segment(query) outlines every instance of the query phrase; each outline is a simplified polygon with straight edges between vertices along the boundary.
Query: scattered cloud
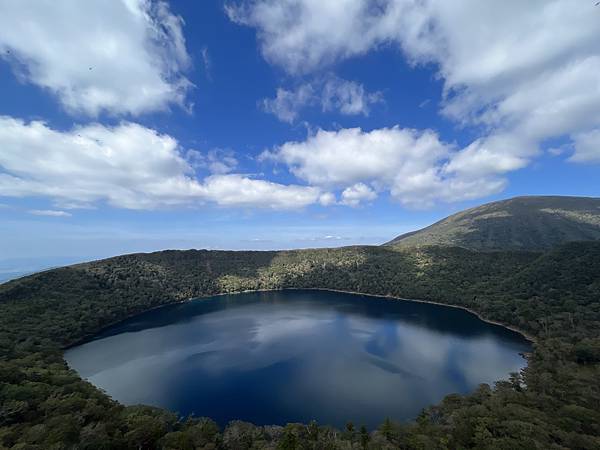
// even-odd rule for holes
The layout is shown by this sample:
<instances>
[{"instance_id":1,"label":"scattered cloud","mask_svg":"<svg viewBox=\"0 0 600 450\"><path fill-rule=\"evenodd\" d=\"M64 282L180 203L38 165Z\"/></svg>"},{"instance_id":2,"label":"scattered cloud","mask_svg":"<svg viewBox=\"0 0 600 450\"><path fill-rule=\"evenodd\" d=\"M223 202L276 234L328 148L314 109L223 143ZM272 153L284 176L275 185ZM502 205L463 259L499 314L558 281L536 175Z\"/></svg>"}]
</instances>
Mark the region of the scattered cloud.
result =
<instances>
[{"instance_id":1,"label":"scattered cloud","mask_svg":"<svg viewBox=\"0 0 600 450\"><path fill-rule=\"evenodd\" d=\"M570 144L568 145L563 145L555 147L551 147L547 149L547 152L553 156L558 156L562 155L572 147Z\"/></svg>"},{"instance_id":2,"label":"scattered cloud","mask_svg":"<svg viewBox=\"0 0 600 450\"><path fill-rule=\"evenodd\" d=\"M600 163L600 128L588 132L578 133L573 137L575 150L574 154L568 159L573 162L586 163Z\"/></svg>"},{"instance_id":3,"label":"scattered cloud","mask_svg":"<svg viewBox=\"0 0 600 450\"><path fill-rule=\"evenodd\" d=\"M336 198L334 194L330 192L324 192L319 198L319 202L322 206L326 206L335 205L337 202Z\"/></svg>"},{"instance_id":4,"label":"scattered cloud","mask_svg":"<svg viewBox=\"0 0 600 450\"><path fill-rule=\"evenodd\" d=\"M211 81L212 79L212 60L209 53L208 49L205 45L201 50L202 61L203 63L205 74L208 80Z\"/></svg>"},{"instance_id":5,"label":"scattered cloud","mask_svg":"<svg viewBox=\"0 0 600 450\"><path fill-rule=\"evenodd\" d=\"M234 171L238 163L238 161L234 157L230 156L224 156L220 159L216 159L216 158L212 152L209 152L209 169L211 173L216 174L225 174Z\"/></svg>"},{"instance_id":6,"label":"scattered cloud","mask_svg":"<svg viewBox=\"0 0 600 450\"><path fill-rule=\"evenodd\" d=\"M330 75L310 82L301 84L290 90L278 87L275 98L263 99L262 106L264 111L275 115L283 122L292 123L296 121L301 110L308 107L320 107L323 112L336 112L346 115L368 115L372 105L383 101L383 94L379 92L367 92L362 84Z\"/></svg>"},{"instance_id":7,"label":"scattered cloud","mask_svg":"<svg viewBox=\"0 0 600 450\"><path fill-rule=\"evenodd\" d=\"M291 209L302 208L318 202L321 193L318 188L294 185L284 185L263 180L252 179L239 174L230 174L228 175L215 175L207 178L203 187L207 198L222 206L239 207L258 207L274 209Z\"/></svg>"},{"instance_id":8,"label":"scattered cloud","mask_svg":"<svg viewBox=\"0 0 600 450\"><path fill-rule=\"evenodd\" d=\"M351 115L368 115L373 105L384 100L381 92L370 92L361 84L324 73L336 62L387 46L398 46L412 65L432 65L445 85L439 112L459 125L480 133L478 138L461 147L442 141L434 131L401 128L317 130L301 141L287 142L261 155L260 159L284 164L303 184L281 184L242 174L234 153L216 148L206 152L182 149L175 138L129 121L111 127L95 123L63 131L53 129L43 122L0 117L0 192L4 196L43 196L52 198L57 208L90 207L99 202L122 208L147 209L208 203L224 206L293 209L313 204L357 206L387 192L402 204L413 207L484 197L504 189L507 173L527 167L538 156L544 143L554 139L568 144L547 151L574 163L600 163L600 26L592 4L573 5L561 0L522 2L516 0L490 5L473 0L450 2L439 0L342 0L334 3L309 0L240 0L226 4L225 10L231 21L256 28L263 57L292 75L312 77L290 89L278 88L275 98L263 99L262 108L288 123L295 122L305 107ZM34 6L27 2L6 2L0 5L0 57L9 62L18 78L54 93L69 113L90 115L137 115L178 105L188 109L187 93L192 85L184 74L191 64L183 34L183 20L171 12L167 3L159 0L120 0L113 2L65 0ZM208 75L211 69L207 47L200 53ZM198 179L197 169L204 169L209 176Z\"/></svg>"},{"instance_id":9,"label":"scattered cloud","mask_svg":"<svg viewBox=\"0 0 600 450\"><path fill-rule=\"evenodd\" d=\"M321 96L321 104L323 111L338 111L343 114L350 115L356 115L361 114L366 116L369 114L371 105L378 103L383 101L383 94L379 91L370 93L366 92L362 84L332 76L328 78L324 85Z\"/></svg>"},{"instance_id":10,"label":"scattered cloud","mask_svg":"<svg viewBox=\"0 0 600 450\"><path fill-rule=\"evenodd\" d=\"M201 195L201 186L191 178L189 165L178 155L176 139L134 123L123 123L115 127L93 124L63 132L52 129L42 122L36 121L28 123L8 117L0 117L0 146L3 150L0 154L0 192L6 196L25 196L40 195L53 198L59 206L68 203L73 206L86 205L102 200L113 206L136 209L157 207L183 203L192 197Z\"/></svg>"},{"instance_id":11,"label":"scattered cloud","mask_svg":"<svg viewBox=\"0 0 600 450\"><path fill-rule=\"evenodd\" d=\"M337 235L319 235L321 236L308 237L304 237L295 239L297 243L298 242L322 242L341 241L350 240L350 238Z\"/></svg>"},{"instance_id":12,"label":"scattered cloud","mask_svg":"<svg viewBox=\"0 0 600 450\"><path fill-rule=\"evenodd\" d=\"M230 2L224 9L232 22L256 28L259 42L264 57L270 62L293 74L306 73L346 57L365 53L373 47L387 40L397 25L390 15L396 13L390 10L390 1L380 1L376 4L362 0L349 0L330 2L320 2L312 0L255 0L249 1Z\"/></svg>"},{"instance_id":13,"label":"scattered cloud","mask_svg":"<svg viewBox=\"0 0 600 450\"><path fill-rule=\"evenodd\" d=\"M429 1L406 10L407 17L424 18L415 33L401 37L400 41L408 56L416 63L435 62L445 83L445 98L442 104L442 113L458 123L483 129L482 137L464 149L462 162L465 167L485 164L501 173L525 167L540 153L540 145L548 139L566 137L574 140L600 127L600 51L596 43L600 40L600 28L596 14L590 14L593 5L583 4L576 7L565 1L531 2L511 2L485 7L472 1L463 1L453 5L438 1ZM575 156L570 159L576 162L590 162Z\"/></svg>"},{"instance_id":14,"label":"scattered cloud","mask_svg":"<svg viewBox=\"0 0 600 450\"><path fill-rule=\"evenodd\" d=\"M186 95L192 84L182 73L191 65L182 30L183 20L171 12L166 2L159 0L119 0L107 2L102 0L79 1L75 0L62 0L51 2L1 2L0 7L0 57L8 61L21 81L34 84L56 95L67 111L73 114L81 113L94 117L103 112L113 115L129 114L136 115L151 111L163 110L174 104L187 108Z\"/></svg>"},{"instance_id":15,"label":"scattered cloud","mask_svg":"<svg viewBox=\"0 0 600 450\"><path fill-rule=\"evenodd\" d=\"M522 137L505 134L496 134L485 138L476 140L463 149L456 153L446 167L446 171L450 173L456 173L465 176L484 176L498 174L502 174L525 167L528 163L527 154L531 154L534 150L534 144L524 141Z\"/></svg>"},{"instance_id":16,"label":"scattered cloud","mask_svg":"<svg viewBox=\"0 0 600 450\"><path fill-rule=\"evenodd\" d=\"M317 97L311 84L299 85L295 90L288 90L278 87L275 98L262 99L262 107L265 112L273 114L281 121L289 123L293 123L298 117L300 110L306 106L314 104Z\"/></svg>"},{"instance_id":17,"label":"scattered cloud","mask_svg":"<svg viewBox=\"0 0 600 450\"><path fill-rule=\"evenodd\" d=\"M0 117L0 194L9 197L42 196L51 198L59 208L88 207L98 202L105 202L114 207L134 209L151 209L175 206L211 203L222 206L249 207L280 209L295 209L321 202L321 198L327 198L326 192L316 187L280 184L252 178L243 174L223 173L230 170L232 162L225 159L218 168L215 157L208 156L209 166L214 173L203 180L196 179L191 163L183 157L177 141L173 138L137 124L125 122L113 127L95 124L75 128L70 131L57 131L38 121L26 123L16 118Z\"/></svg>"},{"instance_id":18,"label":"scattered cloud","mask_svg":"<svg viewBox=\"0 0 600 450\"><path fill-rule=\"evenodd\" d=\"M186 160L196 169L205 169L214 174L224 174L232 172L238 167L238 161L235 157L233 151L215 148L209 151L205 154L199 151L191 149L186 152Z\"/></svg>"},{"instance_id":19,"label":"scattered cloud","mask_svg":"<svg viewBox=\"0 0 600 450\"><path fill-rule=\"evenodd\" d=\"M338 61L391 45L401 49L412 65L432 64L445 84L440 113L458 124L479 131L480 137L456 153L442 172L451 179L455 190L485 187L480 196L502 188L504 174L525 167L540 154L541 145L552 138L567 138L573 142L576 151L568 160L578 163L593 163L599 160L596 142L600 128L600 24L594 2L584 2L574 7L572 3L561 0L523 2L516 0L486 4L473 0L446 1L442 0L347 0L336 2L316 2L312 0L255 0L230 3L226 9L231 21L256 28L262 53L267 60L296 76L325 69ZM450 180L440 182L439 170L436 175L414 172L412 178L430 178L433 185L445 190ZM484 175L490 183L474 177ZM444 191L437 197L449 197ZM416 155L416 166L422 158Z\"/></svg>"},{"instance_id":20,"label":"scattered cloud","mask_svg":"<svg viewBox=\"0 0 600 450\"><path fill-rule=\"evenodd\" d=\"M29 210L28 213L34 215L40 216L59 217L70 217L73 215L70 213L65 211L57 210Z\"/></svg>"},{"instance_id":21,"label":"scattered cloud","mask_svg":"<svg viewBox=\"0 0 600 450\"><path fill-rule=\"evenodd\" d=\"M361 203L374 200L377 198L377 194L370 187L363 183L357 183L343 190L341 196L341 204L353 207L358 207Z\"/></svg>"},{"instance_id":22,"label":"scattered cloud","mask_svg":"<svg viewBox=\"0 0 600 450\"><path fill-rule=\"evenodd\" d=\"M294 175L312 185L327 189L337 188L343 189L341 203L347 205L356 205L361 200L371 201L376 197L375 192L386 190L402 204L413 207L427 207L438 201L457 201L485 196L500 191L506 182L489 171L489 161L482 161L477 165L468 165L464 160L464 153L441 141L436 133L430 130L421 131L396 127L366 131L356 128L333 131L319 130L301 142L288 142L270 151L265 151L259 158L263 161L272 161L285 164Z\"/></svg>"}]
</instances>

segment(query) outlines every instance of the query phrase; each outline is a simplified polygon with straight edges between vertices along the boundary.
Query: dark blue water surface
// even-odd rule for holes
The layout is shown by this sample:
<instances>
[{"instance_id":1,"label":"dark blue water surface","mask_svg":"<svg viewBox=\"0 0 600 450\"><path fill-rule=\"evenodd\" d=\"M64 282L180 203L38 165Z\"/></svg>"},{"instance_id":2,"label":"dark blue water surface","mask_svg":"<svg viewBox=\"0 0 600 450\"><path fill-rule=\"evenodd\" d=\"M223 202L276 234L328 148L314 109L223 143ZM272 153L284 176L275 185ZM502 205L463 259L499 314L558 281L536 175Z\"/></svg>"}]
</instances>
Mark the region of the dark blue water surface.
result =
<instances>
[{"instance_id":1,"label":"dark blue water surface","mask_svg":"<svg viewBox=\"0 0 600 450\"><path fill-rule=\"evenodd\" d=\"M288 290L211 297L165 307L139 315L106 330L94 340L66 351L66 360L81 375L119 401L126 404L144 403L164 407L184 415L209 416L222 425L235 418L259 424L316 421L340 427L349 421L373 428L387 417L398 420L414 419L423 407L439 401L448 393L467 393L482 383L490 383L522 368L526 362L518 353L531 350L529 343L517 333L482 321L472 314L459 309L429 304L326 291Z\"/></svg>"}]
</instances>

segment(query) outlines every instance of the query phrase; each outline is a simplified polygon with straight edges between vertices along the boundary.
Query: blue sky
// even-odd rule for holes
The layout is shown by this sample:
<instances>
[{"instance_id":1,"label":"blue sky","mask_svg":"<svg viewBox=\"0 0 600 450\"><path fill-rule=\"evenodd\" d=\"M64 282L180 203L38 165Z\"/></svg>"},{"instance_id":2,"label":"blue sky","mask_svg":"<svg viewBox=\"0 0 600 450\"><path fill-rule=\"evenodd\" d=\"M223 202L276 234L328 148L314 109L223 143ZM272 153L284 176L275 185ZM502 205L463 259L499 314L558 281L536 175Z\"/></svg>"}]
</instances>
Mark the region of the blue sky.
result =
<instances>
[{"instance_id":1,"label":"blue sky","mask_svg":"<svg viewBox=\"0 0 600 450\"><path fill-rule=\"evenodd\" d=\"M269 249L381 243L467 207L517 195L545 194L599 196L600 152L600 9L591 2L457 2L393 0L282 0L171 2L125 0L112 2L63 0L55 2L6 2L0 5L0 258L7 261L0 270L128 253L172 248Z\"/></svg>"}]
</instances>

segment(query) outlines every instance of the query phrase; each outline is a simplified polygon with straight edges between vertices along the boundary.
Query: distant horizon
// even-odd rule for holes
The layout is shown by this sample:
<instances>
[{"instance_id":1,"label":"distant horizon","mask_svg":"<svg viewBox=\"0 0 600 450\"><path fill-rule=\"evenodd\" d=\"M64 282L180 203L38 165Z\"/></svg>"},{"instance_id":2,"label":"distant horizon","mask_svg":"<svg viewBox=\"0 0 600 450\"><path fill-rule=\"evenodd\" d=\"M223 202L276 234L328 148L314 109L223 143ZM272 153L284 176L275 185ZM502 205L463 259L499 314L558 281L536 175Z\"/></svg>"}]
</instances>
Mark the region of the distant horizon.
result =
<instances>
[{"instance_id":1,"label":"distant horizon","mask_svg":"<svg viewBox=\"0 0 600 450\"><path fill-rule=\"evenodd\" d=\"M153 253L167 251L186 251L190 250L223 251L274 251L303 250L360 246L380 246L403 234L415 232L434 224L449 217L445 216L414 229L395 234L391 237L381 242L369 243L356 243L350 242L346 239L338 239L334 236L324 236L326 244L315 246L304 246L299 245L287 247L275 247L258 248L254 247L224 248L190 247L159 247L124 252L89 255L68 256L64 255L52 255L38 258L30 257L0 258L0 283L31 274L59 267L126 255L145 253ZM482 203L473 207L483 206L490 203L494 203L521 198L549 197L556 198L579 198L600 199L600 197L592 196L550 195L529 195L525 194L492 202ZM266 245L274 242L260 242Z\"/></svg>"}]
</instances>

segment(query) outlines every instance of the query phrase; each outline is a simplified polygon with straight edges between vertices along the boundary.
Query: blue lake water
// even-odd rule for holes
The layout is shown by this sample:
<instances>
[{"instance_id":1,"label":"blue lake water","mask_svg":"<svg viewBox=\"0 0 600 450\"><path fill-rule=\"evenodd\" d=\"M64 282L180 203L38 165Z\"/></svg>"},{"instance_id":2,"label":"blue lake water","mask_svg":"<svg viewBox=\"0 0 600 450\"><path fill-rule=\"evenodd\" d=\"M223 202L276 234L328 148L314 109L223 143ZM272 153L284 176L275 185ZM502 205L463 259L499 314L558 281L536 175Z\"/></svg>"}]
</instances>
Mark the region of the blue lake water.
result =
<instances>
[{"instance_id":1,"label":"blue lake water","mask_svg":"<svg viewBox=\"0 0 600 450\"><path fill-rule=\"evenodd\" d=\"M423 407L439 401L448 393L468 393L482 383L491 383L523 368L526 363L519 353L530 351L530 343L517 333L482 321L472 314L459 309L429 304L334 292L306 290L288 290L219 296L173 305L147 312L107 329L91 341L67 351L65 357L70 366L91 382L125 405L141 403L164 407L184 415L208 416L224 426L230 420L239 419L259 424L281 424L314 420L342 428L347 421L373 428L387 417L397 420L413 420Z\"/></svg>"}]
</instances>

